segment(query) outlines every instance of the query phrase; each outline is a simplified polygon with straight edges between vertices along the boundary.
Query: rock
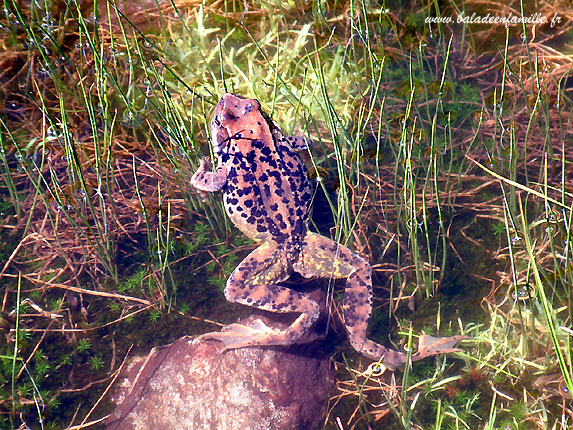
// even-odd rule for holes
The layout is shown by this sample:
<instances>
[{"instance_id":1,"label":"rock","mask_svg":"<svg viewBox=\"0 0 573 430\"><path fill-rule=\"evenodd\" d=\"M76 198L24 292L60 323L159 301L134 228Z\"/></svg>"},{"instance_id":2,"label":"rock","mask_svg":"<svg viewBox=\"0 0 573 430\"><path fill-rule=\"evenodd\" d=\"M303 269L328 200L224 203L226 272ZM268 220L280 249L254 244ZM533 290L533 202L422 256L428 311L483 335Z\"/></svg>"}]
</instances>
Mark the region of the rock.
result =
<instances>
[{"instance_id":1,"label":"rock","mask_svg":"<svg viewBox=\"0 0 573 430\"><path fill-rule=\"evenodd\" d=\"M125 376L112 397L117 409L106 421L106 430L149 429L174 429L259 430L322 429L326 412L327 401L334 384L334 376L328 357L323 356L310 344L295 345L291 347L252 347L222 352L222 345L219 341L194 339L190 337L184 337L167 346L154 348L148 356L135 359L130 363Z\"/></svg>"}]
</instances>

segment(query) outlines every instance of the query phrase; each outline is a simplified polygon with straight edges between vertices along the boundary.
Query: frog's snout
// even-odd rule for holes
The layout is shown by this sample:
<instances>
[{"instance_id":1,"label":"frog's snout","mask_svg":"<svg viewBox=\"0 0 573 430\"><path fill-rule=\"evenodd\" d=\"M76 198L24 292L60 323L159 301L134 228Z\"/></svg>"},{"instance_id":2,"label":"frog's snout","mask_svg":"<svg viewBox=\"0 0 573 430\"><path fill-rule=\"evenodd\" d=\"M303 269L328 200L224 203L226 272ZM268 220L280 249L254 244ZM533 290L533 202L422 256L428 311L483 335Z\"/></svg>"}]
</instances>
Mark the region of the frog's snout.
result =
<instances>
[{"instance_id":1,"label":"frog's snout","mask_svg":"<svg viewBox=\"0 0 573 430\"><path fill-rule=\"evenodd\" d=\"M260 102L255 99L248 99L229 93L223 96L220 100L217 108L218 112L215 116L216 121L225 126L237 120L251 112L260 110Z\"/></svg>"}]
</instances>

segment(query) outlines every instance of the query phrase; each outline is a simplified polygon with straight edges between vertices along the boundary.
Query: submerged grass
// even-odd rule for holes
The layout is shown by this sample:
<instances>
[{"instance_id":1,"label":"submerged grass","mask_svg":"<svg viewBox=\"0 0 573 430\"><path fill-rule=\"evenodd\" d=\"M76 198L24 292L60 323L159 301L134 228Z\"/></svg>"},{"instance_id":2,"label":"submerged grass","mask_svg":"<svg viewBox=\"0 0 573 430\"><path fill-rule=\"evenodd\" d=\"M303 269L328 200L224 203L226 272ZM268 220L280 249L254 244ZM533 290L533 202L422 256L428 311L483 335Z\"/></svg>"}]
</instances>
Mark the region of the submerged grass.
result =
<instances>
[{"instance_id":1,"label":"submerged grass","mask_svg":"<svg viewBox=\"0 0 573 430\"><path fill-rule=\"evenodd\" d=\"M252 245L234 232L216 195L198 196L187 184L202 155L209 154L209 113L221 94L229 91L258 98L286 134L307 134L315 142L305 159L335 223L330 230L318 221L312 227L368 256L375 272L375 308L371 337L412 349L418 334L471 336L462 353L418 363L399 376L386 374L357 357L339 352L333 357L340 378L324 428L349 429L374 428L568 428L573 424L571 338L573 268L571 243L573 208L571 174L571 41L566 29L573 15L566 2L561 5L499 4L499 14L517 10L562 18L558 26L504 26L425 24L424 18L484 12L481 3L389 2L377 4L356 0L341 2L161 2L147 8L110 2L3 2L0 62L0 159L2 199L9 204L2 212L2 326L9 342L0 346L0 410L3 427L82 428L105 414L105 395L132 346L144 351L184 334L204 332L214 318L229 323L233 315L219 291L232 269Z\"/></svg>"}]
</instances>

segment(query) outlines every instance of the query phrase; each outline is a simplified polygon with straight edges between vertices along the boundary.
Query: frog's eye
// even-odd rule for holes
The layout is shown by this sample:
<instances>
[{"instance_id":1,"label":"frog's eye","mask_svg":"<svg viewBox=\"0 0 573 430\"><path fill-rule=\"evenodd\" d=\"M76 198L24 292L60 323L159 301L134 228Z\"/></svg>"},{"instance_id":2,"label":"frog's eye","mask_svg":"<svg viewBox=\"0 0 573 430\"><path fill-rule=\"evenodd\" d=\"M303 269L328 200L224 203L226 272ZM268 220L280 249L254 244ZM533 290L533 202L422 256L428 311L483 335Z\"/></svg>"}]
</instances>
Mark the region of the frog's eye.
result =
<instances>
[{"instance_id":1,"label":"frog's eye","mask_svg":"<svg viewBox=\"0 0 573 430\"><path fill-rule=\"evenodd\" d=\"M256 99L252 99L246 104L244 109L245 113L246 114L252 111L256 110L260 110L260 102Z\"/></svg>"}]
</instances>

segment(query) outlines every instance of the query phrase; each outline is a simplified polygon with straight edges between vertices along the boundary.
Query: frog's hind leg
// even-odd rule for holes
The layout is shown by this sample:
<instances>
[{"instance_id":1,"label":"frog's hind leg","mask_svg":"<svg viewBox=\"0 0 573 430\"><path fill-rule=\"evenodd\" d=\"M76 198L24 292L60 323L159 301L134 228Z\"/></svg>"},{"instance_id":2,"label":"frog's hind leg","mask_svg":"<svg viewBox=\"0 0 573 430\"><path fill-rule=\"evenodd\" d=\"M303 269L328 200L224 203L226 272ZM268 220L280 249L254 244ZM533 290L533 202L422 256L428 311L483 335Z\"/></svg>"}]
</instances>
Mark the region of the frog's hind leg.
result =
<instances>
[{"instance_id":1,"label":"frog's hind leg","mask_svg":"<svg viewBox=\"0 0 573 430\"><path fill-rule=\"evenodd\" d=\"M228 279L225 294L226 298L231 302L236 302L268 311L285 313L290 312L298 312L302 314L285 330L272 329L259 320L250 325L232 324L224 328L221 332L202 335L203 338L217 339L225 344L225 349L231 349L249 346L262 345L286 345L295 343L302 335L306 333L319 316L319 308L318 304L301 293L276 284L287 279L291 271L286 260L285 253L275 245L265 243L255 250L240 263Z\"/></svg>"},{"instance_id":2,"label":"frog's hind leg","mask_svg":"<svg viewBox=\"0 0 573 430\"><path fill-rule=\"evenodd\" d=\"M407 355L387 348L372 341L367 338L367 326L372 310L372 288L371 267L368 262L344 246L323 236L309 232L305 237L302 252L298 261L294 266L294 270L306 277L343 278L347 279L344 297L344 319L350 342L355 349L364 355L377 360L381 359L384 364L391 368L398 367L407 361Z\"/></svg>"}]
</instances>

